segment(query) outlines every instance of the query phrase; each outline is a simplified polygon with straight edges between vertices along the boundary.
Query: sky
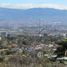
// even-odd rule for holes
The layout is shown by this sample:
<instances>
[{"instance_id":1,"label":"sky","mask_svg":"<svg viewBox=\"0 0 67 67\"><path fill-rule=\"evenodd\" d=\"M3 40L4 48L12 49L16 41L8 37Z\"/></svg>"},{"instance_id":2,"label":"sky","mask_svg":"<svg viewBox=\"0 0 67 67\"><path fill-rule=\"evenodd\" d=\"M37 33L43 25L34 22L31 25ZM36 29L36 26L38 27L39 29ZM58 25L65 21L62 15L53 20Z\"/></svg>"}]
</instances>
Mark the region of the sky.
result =
<instances>
[{"instance_id":1,"label":"sky","mask_svg":"<svg viewBox=\"0 0 67 67\"><path fill-rule=\"evenodd\" d=\"M41 8L49 8L62 9L66 9L67 11L67 0L0 0L0 7L9 8L14 8L21 9L34 8L40 7Z\"/></svg>"}]
</instances>

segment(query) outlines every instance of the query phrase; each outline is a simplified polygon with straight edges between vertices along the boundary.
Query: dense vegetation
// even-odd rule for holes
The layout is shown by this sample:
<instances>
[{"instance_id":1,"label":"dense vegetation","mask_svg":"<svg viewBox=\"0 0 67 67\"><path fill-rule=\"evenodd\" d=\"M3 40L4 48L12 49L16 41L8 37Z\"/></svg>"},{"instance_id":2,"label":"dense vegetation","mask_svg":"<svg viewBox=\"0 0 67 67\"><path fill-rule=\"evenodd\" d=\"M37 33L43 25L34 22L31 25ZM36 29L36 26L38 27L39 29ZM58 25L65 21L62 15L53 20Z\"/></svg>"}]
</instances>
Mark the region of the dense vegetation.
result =
<instances>
[{"instance_id":1,"label":"dense vegetation","mask_svg":"<svg viewBox=\"0 0 67 67\"><path fill-rule=\"evenodd\" d=\"M46 54L50 55L54 53L54 51L52 51L52 48L47 48L49 47L45 48L46 43L48 45L52 43L58 41L56 40L61 40L62 37L58 37L52 36L54 37L46 35L42 36L21 36L19 35L15 37L12 37L9 35L6 37L1 36L0 45L0 67L52 67L53 65L53 67L58 65L58 62L54 62L52 61L46 56L44 55ZM38 47L36 46L41 44L44 44L44 47L41 49L35 50L33 49L32 51L32 47ZM65 46L66 48L65 43L66 45L65 41L64 44L62 43L64 45L63 48ZM64 65L59 63L59 66L60 67L60 65ZM50 51L47 50L51 49L50 50ZM31 50L30 48L31 46ZM58 51L58 48L57 49Z\"/></svg>"}]
</instances>

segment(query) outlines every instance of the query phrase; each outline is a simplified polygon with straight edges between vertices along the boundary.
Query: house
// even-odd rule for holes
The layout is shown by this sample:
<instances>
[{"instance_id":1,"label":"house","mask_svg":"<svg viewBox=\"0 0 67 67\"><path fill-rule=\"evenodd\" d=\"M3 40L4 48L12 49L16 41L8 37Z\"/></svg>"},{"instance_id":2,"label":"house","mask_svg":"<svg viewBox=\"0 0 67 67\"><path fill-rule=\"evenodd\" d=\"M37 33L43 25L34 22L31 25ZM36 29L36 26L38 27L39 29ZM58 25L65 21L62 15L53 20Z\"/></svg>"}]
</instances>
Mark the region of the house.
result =
<instances>
[{"instance_id":1,"label":"house","mask_svg":"<svg viewBox=\"0 0 67 67\"><path fill-rule=\"evenodd\" d=\"M44 44L39 44L41 45L36 45L34 49L37 50L43 49L44 48Z\"/></svg>"},{"instance_id":2,"label":"house","mask_svg":"<svg viewBox=\"0 0 67 67\"><path fill-rule=\"evenodd\" d=\"M67 57L60 57L56 59L58 60L57 61L63 62L63 63L67 65Z\"/></svg>"}]
</instances>

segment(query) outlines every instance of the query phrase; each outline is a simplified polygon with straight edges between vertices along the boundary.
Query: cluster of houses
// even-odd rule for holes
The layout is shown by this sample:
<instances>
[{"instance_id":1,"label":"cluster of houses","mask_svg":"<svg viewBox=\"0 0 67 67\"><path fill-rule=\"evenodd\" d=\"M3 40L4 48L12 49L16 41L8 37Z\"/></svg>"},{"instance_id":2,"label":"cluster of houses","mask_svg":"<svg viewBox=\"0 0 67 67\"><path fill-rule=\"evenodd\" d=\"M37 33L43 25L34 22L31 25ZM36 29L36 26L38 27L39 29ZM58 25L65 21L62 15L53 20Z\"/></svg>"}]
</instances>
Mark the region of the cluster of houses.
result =
<instances>
[{"instance_id":1,"label":"cluster of houses","mask_svg":"<svg viewBox=\"0 0 67 67\"><path fill-rule=\"evenodd\" d=\"M8 53L9 55L13 54L12 55L19 53L22 54L24 50L25 51L27 52L31 55L36 56L39 58L47 57L49 59L55 59L56 58L56 60L59 61L64 61L65 64L67 64L67 57L66 56L62 57L61 57L55 58L58 56L57 55L53 53L57 50L58 45L53 42L54 43L48 44L43 44L41 43L37 45L33 45L35 44L28 46L22 46L20 49L17 44L13 44L8 46L9 48L10 49L6 48L5 49L0 45L1 50L0 48L0 55L4 55ZM6 33L2 33L2 35L6 35ZM2 40L2 37L0 37L0 40ZM67 52L64 53L67 54ZM2 50L2 48L3 48L3 49Z\"/></svg>"}]
</instances>

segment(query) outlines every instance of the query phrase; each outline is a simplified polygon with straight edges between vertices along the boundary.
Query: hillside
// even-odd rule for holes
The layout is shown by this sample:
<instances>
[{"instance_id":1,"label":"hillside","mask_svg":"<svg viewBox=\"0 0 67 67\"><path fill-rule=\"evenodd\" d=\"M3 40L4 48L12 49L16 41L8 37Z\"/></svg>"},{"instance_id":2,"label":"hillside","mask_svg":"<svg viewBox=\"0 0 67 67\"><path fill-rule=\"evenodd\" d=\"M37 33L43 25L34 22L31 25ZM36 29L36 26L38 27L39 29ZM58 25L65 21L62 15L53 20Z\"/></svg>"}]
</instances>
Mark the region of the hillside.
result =
<instances>
[{"instance_id":1,"label":"hillside","mask_svg":"<svg viewBox=\"0 0 67 67\"><path fill-rule=\"evenodd\" d=\"M27 26L35 26L39 24L40 22L40 25L53 24L51 25L56 24L61 24L62 22L62 25L66 25L67 23L67 11L66 10L62 10L47 8L39 8L25 9L27 10L21 9L12 9L4 8L0 8L0 27L15 27L24 26L22 25Z\"/></svg>"}]
</instances>

